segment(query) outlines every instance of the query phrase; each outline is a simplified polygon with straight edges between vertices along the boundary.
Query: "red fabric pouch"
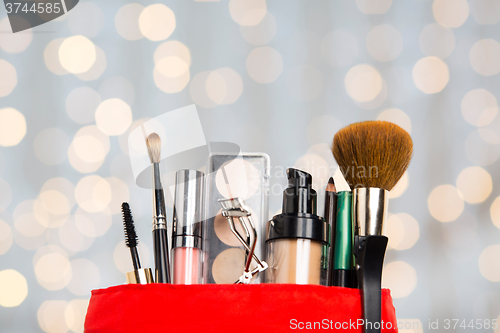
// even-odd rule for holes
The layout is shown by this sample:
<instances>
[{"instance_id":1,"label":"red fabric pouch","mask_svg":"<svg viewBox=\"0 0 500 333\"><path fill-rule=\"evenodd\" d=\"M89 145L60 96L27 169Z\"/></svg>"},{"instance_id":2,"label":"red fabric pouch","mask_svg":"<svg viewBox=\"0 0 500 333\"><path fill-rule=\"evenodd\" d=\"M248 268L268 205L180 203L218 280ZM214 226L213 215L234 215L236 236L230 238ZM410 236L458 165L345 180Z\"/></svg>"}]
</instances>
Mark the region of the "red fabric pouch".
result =
<instances>
[{"instance_id":1,"label":"red fabric pouch","mask_svg":"<svg viewBox=\"0 0 500 333\"><path fill-rule=\"evenodd\" d=\"M263 332L324 331L340 330L350 332L363 332L360 292L358 289L304 285L257 284L253 285L187 285L153 284L146 285L128 284L93 291L85 321L85 333L166 332ZM397 332L396 316L389 289L382 289L382 333Z\"/></svg>"}]
</instances>

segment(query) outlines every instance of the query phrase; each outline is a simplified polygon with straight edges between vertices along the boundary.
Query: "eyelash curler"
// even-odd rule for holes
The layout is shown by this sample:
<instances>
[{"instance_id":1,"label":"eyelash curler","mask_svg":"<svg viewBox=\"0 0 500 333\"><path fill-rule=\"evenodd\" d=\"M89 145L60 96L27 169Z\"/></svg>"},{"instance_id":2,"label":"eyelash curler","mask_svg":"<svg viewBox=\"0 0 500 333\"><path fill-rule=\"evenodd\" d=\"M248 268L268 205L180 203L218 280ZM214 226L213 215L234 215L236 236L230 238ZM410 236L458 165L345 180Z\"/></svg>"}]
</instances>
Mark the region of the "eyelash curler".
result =
<instances>
[{"instance_id":1,"label":"eyelash curler","mask_svg":"<svg viewBox=\"0 0 500 333\"><path fill-rule=\"evenodd\" d=\"M238 198L224 199L220 199L219 202L222 207L222 214L228 221L232 232L241 243L246 250L245 265L243 274L235 284L250 284L252 277L258 273L264 271L268 268L268 264L264 261L261 261L254 253L255 248L258 236L257 231L252 221L250 213L242 199ZM234 219L237 218L245 234L244 238L236 229ZM253 258L258 266L251 270L250 267Z\"/></svg>"}]
</instances>

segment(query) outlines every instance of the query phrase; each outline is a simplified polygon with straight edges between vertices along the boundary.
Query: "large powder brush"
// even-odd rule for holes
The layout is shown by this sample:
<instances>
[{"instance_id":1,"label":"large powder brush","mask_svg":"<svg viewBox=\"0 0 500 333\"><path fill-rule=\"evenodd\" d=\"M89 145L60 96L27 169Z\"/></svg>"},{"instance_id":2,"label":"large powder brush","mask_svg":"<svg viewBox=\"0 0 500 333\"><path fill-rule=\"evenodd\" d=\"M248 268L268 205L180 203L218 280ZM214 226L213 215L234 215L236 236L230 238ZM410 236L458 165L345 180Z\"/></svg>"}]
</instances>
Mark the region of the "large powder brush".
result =
<instances>
[{"instance_id":1,"label":"large powder brush","mask_svg":"<svg viewBox=\"0 0 500 333\"><path fill-rule=\"evenodd\" d=\"M353 190L354 231L356 235L381 235L383 231L383 226L387 216L389 192L397 183L407 169L413 153L413 144L410 135L398 125L384 121L367 121L352 124L340 130L334 137L332 151L342 173Z\"/></svg>"},{"instance_id":2,"label":"large powder brush","mask_svg":"<svg viewBox=\"0 0 500 333\"><path fill-rule=\"evenodd\" d=\"M349 125L338 132L334 137L332 149L333 154L346 180L352 188L365 187L373 187L390 191L398 182L408 167L412 156L413 144L410 135L398 125L385 121L366 121Z\"/></svg>"}]
</instances>

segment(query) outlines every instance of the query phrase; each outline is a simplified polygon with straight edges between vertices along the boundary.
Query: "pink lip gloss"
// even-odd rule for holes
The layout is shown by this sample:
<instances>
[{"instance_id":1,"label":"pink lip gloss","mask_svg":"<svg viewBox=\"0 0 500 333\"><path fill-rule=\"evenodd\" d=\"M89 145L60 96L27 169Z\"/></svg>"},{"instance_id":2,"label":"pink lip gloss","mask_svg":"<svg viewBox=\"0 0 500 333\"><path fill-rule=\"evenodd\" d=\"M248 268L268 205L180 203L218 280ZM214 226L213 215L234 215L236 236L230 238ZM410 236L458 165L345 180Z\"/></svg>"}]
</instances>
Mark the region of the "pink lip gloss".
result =
<instances>
[{"instance_id":1,"label":"pink lip gloss","mask_svg":"<svg viewBox=\"0 0 500 333\"><path fill-rule=\"evenodd\" d=\"M202 268L203 256L202 246L203 212L204 174L196 170L178 170L176 175L172 237L172 262L173 284L201 284L203 280Z\"/></svg>"}]
</instances>

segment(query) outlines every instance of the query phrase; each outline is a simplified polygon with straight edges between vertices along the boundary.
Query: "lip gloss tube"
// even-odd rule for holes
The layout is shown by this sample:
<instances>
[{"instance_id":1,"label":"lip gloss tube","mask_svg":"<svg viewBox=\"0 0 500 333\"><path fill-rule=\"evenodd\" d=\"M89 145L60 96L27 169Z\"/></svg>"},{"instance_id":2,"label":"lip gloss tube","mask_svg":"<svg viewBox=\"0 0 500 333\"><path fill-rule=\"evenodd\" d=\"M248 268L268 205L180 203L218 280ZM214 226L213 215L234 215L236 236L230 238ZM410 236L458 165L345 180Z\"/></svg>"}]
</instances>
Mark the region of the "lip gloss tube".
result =
<instances>
[{"instance_id":1,"label":"lip gloss tube","mask_svg":"<svg viewBox=\"0 0 500 333\"><path fill-rule=\"evenodd\" d=\"M175 193L173 215L172 244L172 262L173 284L201 284L203 281L202 265L203 261L202 241L203 237L203 198L205 177L203 172L195 170L178 170L176 174Z\"/></svg>"}]
</instances>

